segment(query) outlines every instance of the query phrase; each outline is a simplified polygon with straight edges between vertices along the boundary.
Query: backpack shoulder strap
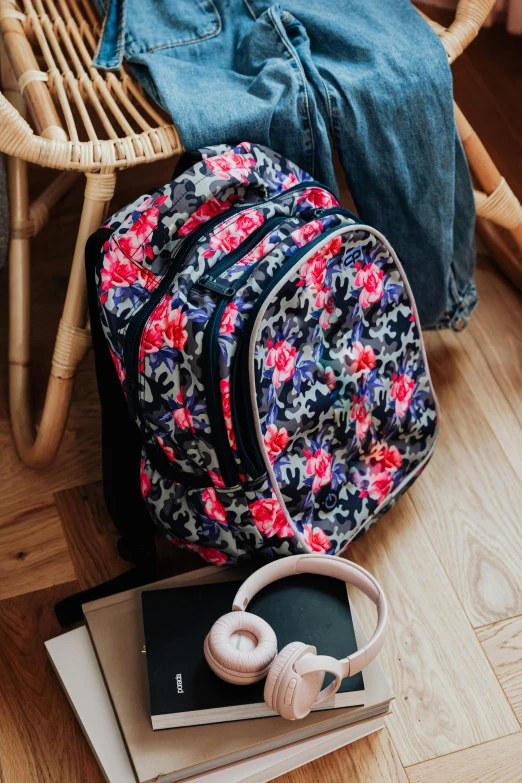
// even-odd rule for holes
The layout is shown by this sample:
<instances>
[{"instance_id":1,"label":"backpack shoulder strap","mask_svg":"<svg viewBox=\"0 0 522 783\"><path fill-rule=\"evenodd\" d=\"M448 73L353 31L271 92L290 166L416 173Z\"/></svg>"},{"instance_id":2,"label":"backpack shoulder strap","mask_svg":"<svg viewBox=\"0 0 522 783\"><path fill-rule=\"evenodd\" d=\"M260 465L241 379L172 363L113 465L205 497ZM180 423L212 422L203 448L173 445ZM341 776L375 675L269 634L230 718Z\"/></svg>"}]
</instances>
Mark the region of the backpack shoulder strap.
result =
<instances>
[{"instance_id":1,"label":"backpack shoulder strap","mask_svg":"<svg viewBox=\"0 0 522 783\"><path fill-rule=\"evenodd\" d=\"M141 585L155 578L155 553L152 523L141 493L140 484L140 465L142 445L142 437L139 429L128 413L125 397L119 381L101 325L95 276L95 269L104 243L112 233L111 229L101 227L87 242L85 255L88 304L97 383L101 407L102 445L102 470L105 502L110 516L121 538L117 545L121 556L137 564L135 568L98 586L66 598L54 607L61 626L82 620L81 607L83 603Z\"/></svg>"}]
</instances>

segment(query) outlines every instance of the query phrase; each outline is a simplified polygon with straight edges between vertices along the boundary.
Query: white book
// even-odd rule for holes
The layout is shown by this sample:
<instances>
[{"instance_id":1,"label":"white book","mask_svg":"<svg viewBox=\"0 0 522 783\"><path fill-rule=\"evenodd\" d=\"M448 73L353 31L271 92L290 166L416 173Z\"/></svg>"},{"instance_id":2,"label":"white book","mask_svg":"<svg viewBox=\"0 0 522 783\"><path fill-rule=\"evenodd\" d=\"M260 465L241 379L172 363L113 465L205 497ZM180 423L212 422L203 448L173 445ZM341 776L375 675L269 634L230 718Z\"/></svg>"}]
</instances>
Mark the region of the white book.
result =
<instances>
[{"instance_id":1,"label":"white book","mask_svg":"<svg viewBox=\"0 0 522 783\"><path fill-rule=\"evenodd\" d=\"M136 778L87 629L82 626L45 643L51 661L106 780L110 783L136 783ZM184 779L188 783L264 783L380 729L384 727L384 714L341 729L337 729L216 769L197 776Z\"/></svg>"}]
</instances>

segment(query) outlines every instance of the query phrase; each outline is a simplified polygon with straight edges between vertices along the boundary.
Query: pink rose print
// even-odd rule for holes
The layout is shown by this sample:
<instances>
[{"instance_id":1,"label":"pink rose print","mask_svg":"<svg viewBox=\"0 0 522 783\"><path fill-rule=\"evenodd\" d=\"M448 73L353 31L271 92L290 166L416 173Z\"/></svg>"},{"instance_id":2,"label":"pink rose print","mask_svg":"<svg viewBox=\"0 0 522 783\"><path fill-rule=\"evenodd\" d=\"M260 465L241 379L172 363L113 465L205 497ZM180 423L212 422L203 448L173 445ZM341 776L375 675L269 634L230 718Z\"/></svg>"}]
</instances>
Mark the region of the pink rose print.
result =
<instances>
[{"instance_id":1,"label":"pink rose print","mask_svg":"<svg viewBox=\"0 0 522 783\"><path fill-rule=\"evenodd\" d=\"M268 427L264 437L264 442L271 464L277 459L287 446L289 439L288 431L284 427L279 429L274 424L270 424Z\"/></svg>"},{"instance_id":2,"label":"pink rose print","mask_svg":"<svg viewBox=\"0 0 522 783\"><path fill-rule=\"evenodd\" d=\"M181 389L176 396L176 402L182 406L182 407L173 411L173 417L177 425L182 429L189 429L194 433L193 419L190 410L185 406Z\"/></svg>"},{"instance_id":3,"label":"pink rose print","mask_svg":"<svg viewBox=\"0 0 522 783\"><path fill-rule=\"evenodd\" d=\"M308 476L314 476L312 487L312 491L317 492L321 487L330 483L332 479L332 470L331 472L332 456L326 450L319 448L313 453L305 448L304 453L307 459L306 472Z\"/></svg>"},{"instance_id":4,"label":"pink rose print","mask_svg":"<svg viewBox=\"0 0 522 783\"><path fill-rule=\"evenodd\" d=\"M382 464L384 468L393 472L401 468L402 464L402 457L398 448L393 445L389 446L385 443L379 443L374 446L368 457Z\"/></svg>"},{"instance_id":5,"label":"pink rose print","mask_svg":"<svg viewBox=\"0 0 522 783\"><path fill-rule=\"evenodd\" d=\"M303 532L305 543L313 552L326 552L331 548L330 540L327 534L318 527L312 528L312 524L306 524L303 528Z\"/></svg>"},{"instance_id":6,"label":"pink rose print","mask_svg":"<svg viewBox=\"0 0 522 783\"><path fill-rule=\"evenodd\" d=\"M242 241L264 222L262 213L254 209L252 209L240 214L233 222L229 222L226 228L218 229L210 237L209 244L213 251L220 250L228 253L236 249Z\"/></svg>"},{"instance_id":7,"label":"pink rose print","mask_svg":"<svg viewBox=\"0 0 522 783\"><path fill-rule=\"evenodd\" d=\"M233 302L230 302L226 307L221 318L219 334L229 334L233 333L239 312L237 305Z\"/></svg>"},{"instance_id":8,"label":"pink rose print","mask_svg":"<svg viewBox=\"0 0 522 783\"><path fill-rule=\"evenodd\" d=\"M119 237L117 241L125 254L137 263L142 263L145 258L153 258L153 251L150 245L147 244L154 230L157 226L160 213L158 207L167 200L167 196L165 195L156 199L151 207L153 198L149 197L143 201L136 211L141 214L125 234Z\"/></svg>"},{"instance_id":9,"label":"pink rose print","mask_svg":"<svg viewBox=\"0 0 522 783\"><path fill-rule=\"evenodd\" d=\"M156 435L155 438L158 444L162 450L171 462L175 462L175 454L172 448L165 445L164 440L160 436Z\"/></svg>"},{"instance_id":10,"label":"pink rose print","mask_svg":"<svg viewBox=\"0 0 522 783\"><path fill-rule=\"evenodd\" d=\"M311 291L319 293L322 289L326 272L327 262L325 256L320 252L316 252L300 267L299 274L303 279L301 284L306 285Z\"/></svg>"},{"instance_id":11,"label":"pink rose print","mask_svg":"<svg viewBox=\"0 0 522 783\"><path fill-rule=\"evenodd\" d=\"M233 205L230 200L221 201L212 196L208 201L202 204L195 212L178 230L178 236L185 236L191 233L201 225L217 215L229 209Z\"/></svg>"},{"instance_id":12,"label":"pink rose print","mask_svg":"<svg viewBox=\"0 0 522 783\"><path fill-rule=\"evenodd\" d=\"M224 480L214 471L210 469L208 469L208 473L214 486L217 487L224 487L225 485Z\"/></svg>"},{"instance_id":13,"label":"pink rose print","mask_svg":"<svg viewBox=\"0 0 522 783\"><path fill-rule=\"evenodd\" d=\"M147 243L158 223L159 215L159 209L154 206L143 211L140 216L126 233L118 238L118 242L123 252L125 253L137 263L141 263L146 258L153 258L153 253L152 248Z\"/></svg>"},{"instance_id":14,"label":"pink rose print","mask_svg":"<svg viewBox=\"0 0 522 783\"><path fill-rule=\"evenodd\" d=\"M164 328L164 337L166 345L180 350L184 348L188 336L185 327L187 323L187 316L183 312L181 307L178 307L168 313L167 319Z\"/></svg>"},{"instance_id":15,"label":"pink rose print","mask_svg":"<svg viewBox=\"0 0 522 783\"><path fill-rule=\"evenodd\" d=\"M371 475L367 492L370 497L380 503L386 498L393 486L393 478L391 473L387 471L383 471L379 473Z\"/></svg>"},{"instance_id":16,"label":"pink rose print","mask_svg":"<svg viewBox=\"0 0 522 783\"><path fill-rule=\"evenodd\" d=\"M353 405L350 414L350 418L356 422L356 435L361 441L370 427L372 422L371 412L366 408L364 395L358 398L353 394Z\"/></svg>"},{"instance_id":17,"label":"pink rose print","mask_svg":"<svg viewBox=\"0 0 522 783\"><path fill-rule=\"evenodd\" d=\"M144 331L141 340L141 345L142 351L146 354L155 353L162 347L163 341L162 324L152 322Z\"/></svg>"},{"instance_id":18,"label":"pink rose print","mask_svg":"<svg viewBox=\"0 0 522 783\"><path fill-rule=\"evenodd\" d=\"M187 548L199 554L204 559L211 564L220 566L225 564L227 561L227 557L225 553L216 549L195 544L186 544Z\"/></svg>"},{"instance_id":19,"label":"pink rose print","mask_svg":"<svg viewBox=\"0 0 522 783\"><path fill-rule=\"evenodd\" d=\"M327 191L317 188L310 188L302 191L302 193L298 198L298 203L306 201L311 205L318 208L329 208L340 205L336 198Z\"/></svg>"},{"instance_id":20,"label":"pink rose print","mask_svg":"<svg viewBox=\"0 0 522 783\"><path fill-rule=\"evenodd\" d=\"M138 275L138 269L131 261L127 259L121 251L114 244L110 243L104 255L103 266L101 270L101 287L103 291L107 291L113 287L127 287L135 283Z\"/></svg>"},{"instance_id":21,"label":"pink rose print","mask_svg":"<svg viewBox=\"0 0 522 783\"><path fill-rule=\"evenodd\" d=\"M248 181L249 170L256 166L256 161L252 156L235 154L236 153L227 152L222 155L211 158L207 158L205 162L215 175L227 180L233 177L244 183Z\"/></svg>"},{"instance_id":22,"label":"pink rose print","mask_svg":"<svg viewBox=\"0 0 522 783\"><path fill-rule=\"evenodd\" d=\"M217 496L214 488L208 488L203 491L202 497L205 507L205 513L210 519L218 521L224 524L226 523L226 513L224 508Z\"/></svg>"},{"instance_id":23,"label":"pink rose print","mask_svg":"<svg viewBox=\"0 0 522 783\"><path fill-rule=\"evenodd\" d=\"M141 344L142 350L145 354L157 352L164 345L182 350L185 345L188 335L184 328L187 322L187 317L183 312L181 308L170 309L172 297L167 296L163 302L155 308L150 321L141 338Z\"/></svg>"},{"instance_id":24,"label":"pink rose print","mask_svg":"<svg viewBox=\"0 0 522 783\"><path fill-rule=\"evenodd\" d=\"M327 263L331 258L339 253L342 245L342 237L336 237L328 242L315 253L301 266L299 270L302 280L298 285L305 285L312 291L318 293L322 290L326 271Z\"/></svg>"},{"instance_id":25,"label":"pink rose print","mask_svg":"<svg viewBox=\"0 0 522 783\"><path fill-rule=\"evenodd\" d=\"M145 267L138 267L138 275L137 279L139 284L147 290L153 290L157 286L158 280L154 274L150 270Z\"/></svg>"},{"instance_id":26,"label":"pink rose print","mask_svg":"<svg viewBox=\"0 0 522 783\"><path fill-rule=\"evenodd\" d=\"M415 387L415 382L412 377L404 373L398 376L393 372L392 378L393 382L390 393L391 399L395 399L395 411L398 417L401 418L405 415L410 405Z\"/></svg>"},{"instance_id":27,"label":"pink rose print","mask_svg":"<svg viewBox=\"0 0 522 783\"><path fill-rule=\"evenodd\" d=\"M220 380L220 387L222 402L223 413L230 447L235 450L237 448L235 434L233 426L231 410L230 391L230 382L228 378Z\"/></svg>"},{"instance_id":28,"label":"pink rose print","mask_svg":"<svg viewBox=\"0 0 522 783\"><path fill-rule=\"evenodd\" d=\"M291 235L298 247L302 247L303 245L307 244L321 234L324 228L323 223L319 220L314 220L294 230Z\"/></svg>"},{"instance_id":29,"label":"pink rose print","mask_svg":"<svg viewBox=\"0 0 522 783\"><path fill-rule=\"evenodd\" d=\"M146 498L150 491L151 485L150 479L145 470L145 461L141 459L140 464L140 485L142 497Z\"/></svg>"},{"instance_id":30,"label":"pink rose print","mask_svg":"<svg viewBox=\"0 0 522 783\"><path fill-rule=\"evenodd\" d=\"M255 523L258 530L269 537L276 535L280 538L284 538L293 536L293 531L287 520L286 516L277 499L275 498L265 498L248 505Z\"/></svg>"},{"instance_id":31,"label":"pink rose print","mask_svg":"<svg viewBox=\"0 0 522 783\"><path fill-rule=\"evenodd\" d=\"M274 345L268 340L268 346L269 350L267 355L266 364L269 368L274 367L272 378L272 383L278 389L282 384L293 376L295 370L294 368L296 356L296 348L286 341L282 340Z\"/></svg>"},{"instance_id":32,"label":"pink rose print","mask_svg":"<svg viewBox=\"0 0 522 783\"><path fill-rule=\"evenodd\" d=\"M342 245L342 241L343 241L341 236L337 236L332 239L324 245L322 247L320 252L324 255L327 260L331 259L340 252Z\"/></svg>"},{"instance_id":33,"label":"pink rose print","mask_svg":"<svg viewBox=\"0 0 522 783\"><path fill-rule=\"evenodd\" d=\"M234 232L233 229L223 229L215 234L211 234L209 244L212 251L207 251L203 254L208 257L214 254L211 252L220 250L227 254L231 252L237 248L243 239L240 235Z\"/></svg>"},{"instance_id":34,"label":"pink rose print","mask_svg":"<svg viewBox=\"0 0 522 783\"><path fill-rule=\"evenodd\" d=\"M142 208L138 208L141 213L140 217L135 222L130 230L140 242L145 242L152 231L157 227L159 215L159 208L152 206L142 212Z\"/></svg>"},{"instance_id":35,"label":"pink rose print","mask_svg":"<svg viewBox=\"0 0 522 783\"><path fill-rule=\"evenodd\" d=\"M237 232L246 237L251 234L254 230L262 225L264 221L263 214L257 210L253 209L249 209L239 214L233 225Z\"/></svg>"},{"instance_id":36,"label":"pink rose print","mask_svg":"<svg viewBox=\"0 0 522 783\"><path fill-rule=\"evenodd\" d=\"M382 298L384 290L384 272L372 263L367 264L363 267L360 262L356 262L357 273L355 277L354 283L356 287L362 289L359 295L359 302L362 308L366 308L373 303L377 302Z\"/></svg>"},{"instance_id":37,"label":"pink rose print","mask_svg":"<svg viewBox=\"0 0 522 783\"><path fill-rule=\"evenodd\" d=\"M283 181L281 187L283 191L288 189L298 184L299 184L299 180L294 173L290 173Z\"/></svg>"},{"instance_id":38,"label":"pink rose print","mask_svg":"<svg viewBox=\"0 0 522 783\"><path fill-rule=\"evenodd\" d=\"M151 322L158 324L162 323L168 316L171 307L172 297L167 295L155 308L152 314L151 318Z\"/></svg>"},{"instance_id":39,"label":"pink rose print","mask_svg":"<svg viewBox=\"0 0 522 783\"><path fill-rule=\"evenodd\" d=\"M337 383L337 379L334 370L330 367L326 367L324 375L326 384L329 390L332 391L336 388Z\"/></svg>"},{"instance_id":40,"label":"pink rose print","mask_svg":"<svg viewBox=\"0 0 522 783\"><path fill-rule=\"evenodd\" d=\"M270 235L265 237L248 253L239 260L237 264L246 265L254 261L259 260L264 257L275 244L275 241L271 240Z\"/></svg>"},{"instance_id":41,"label":"pink rose print","mask_svg":"<svg viewBox=\"0 0 522 783\"><path fill-rule=\"evenodd\" d=\"M323 329L327 329L331 324L336 322L340 313L336 306L335 296L330 288L325 288L317 294L315 301L315 309L323 309L319 318L319 324Z\"/></svg>"},{"instance_id":42,"label":"pink rose print","mask_svg":"<svg viewBox=\"0 0 522 783\"><path fill-rule=\"evenodd\" d=\"M373 369L376 363L376 359L374 351L371 346L364 346L359 342L355 342L349 352L349 356L352 361L351 369L356 372L367 372Z\"/></svg>"}]
</instances>

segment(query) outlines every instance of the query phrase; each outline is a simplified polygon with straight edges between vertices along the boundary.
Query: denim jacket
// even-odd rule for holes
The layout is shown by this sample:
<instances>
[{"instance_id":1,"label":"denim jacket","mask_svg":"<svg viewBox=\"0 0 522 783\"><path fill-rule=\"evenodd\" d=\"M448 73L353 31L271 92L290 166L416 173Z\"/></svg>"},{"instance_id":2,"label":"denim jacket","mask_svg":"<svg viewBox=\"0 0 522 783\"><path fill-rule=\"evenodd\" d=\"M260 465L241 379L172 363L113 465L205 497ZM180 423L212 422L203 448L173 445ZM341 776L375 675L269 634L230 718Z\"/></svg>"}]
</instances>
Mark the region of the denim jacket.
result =
<instances>
[{"instance_id":1,"label":"denim jacket","mask_svg":"<svg viewBox=\"0 0 522 783\"><path fill-rule=\"evenodd\" d=\"M287 156L329 187L337 189L332 150L335 146L349 187L362 220L379 228L399 251L414 293L423 327L463 329L477 300L474 278L474 201L470 175L454 121L451 73L442 43L407 0L306 0L285 0L283 7L263 0L161 0L145 3L141 0L96 0L105 19L94 63L98 68L117 69L125 59L144 88L171 114L186 149L245 140L261 143Z\"/></svg>"}]
</instances>

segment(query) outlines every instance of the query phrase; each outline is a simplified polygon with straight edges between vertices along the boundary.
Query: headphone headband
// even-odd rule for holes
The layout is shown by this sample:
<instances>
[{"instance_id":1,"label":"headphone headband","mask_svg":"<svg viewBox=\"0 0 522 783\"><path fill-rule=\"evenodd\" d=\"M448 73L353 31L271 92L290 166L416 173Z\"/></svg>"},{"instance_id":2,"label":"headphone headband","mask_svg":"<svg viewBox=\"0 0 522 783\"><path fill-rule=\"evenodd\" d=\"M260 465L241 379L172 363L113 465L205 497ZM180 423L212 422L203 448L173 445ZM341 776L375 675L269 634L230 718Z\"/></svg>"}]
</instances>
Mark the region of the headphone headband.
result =
<instances>
[{"instance_id":1,"label":"headphone headband","mask_svg":"<svg viewBox=\"0 0 522 783\"><path fill-rule=\"evenodd\" d=\"M302 573L311 573L332 577L353 585L363 592L377 607L378 617L377 627L369 642L350 656L339 661L345 678L360 671L376 657L383 645L388 617L388 610L385 596L377 580L361 566L339 557L322 554L304 554L282 558L265 565L255 572L242 584L233 601L233 611L244 611L254 596L268 585L285 577Z\"/></svg>"}]
</instances>

